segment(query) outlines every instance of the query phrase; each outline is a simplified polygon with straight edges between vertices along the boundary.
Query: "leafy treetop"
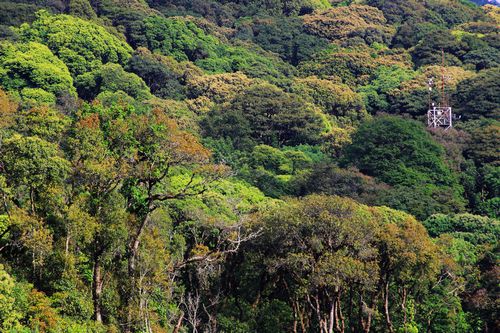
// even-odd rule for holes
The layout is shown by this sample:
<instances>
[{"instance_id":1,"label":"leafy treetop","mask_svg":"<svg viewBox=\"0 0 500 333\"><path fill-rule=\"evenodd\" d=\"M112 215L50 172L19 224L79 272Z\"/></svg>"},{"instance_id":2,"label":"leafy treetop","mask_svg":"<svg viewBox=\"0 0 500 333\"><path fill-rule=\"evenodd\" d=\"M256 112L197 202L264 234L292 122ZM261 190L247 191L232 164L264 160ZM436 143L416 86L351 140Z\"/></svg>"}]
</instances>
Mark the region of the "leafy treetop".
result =
<instances>
[{"instance_id":1,"label":"leafy treetop","mask_svg":"<svg viewBox=\"0 0 500 333\"><path fill-rule=\"evenodd\" d=\"M37 18L31 25L26 23L20 26L18 32L22 41L36 41L47 45L68 67L73 76L81 74L97 68L101 65L110 62L125 65L132 51L131 47L123 40L118 37L111 34L104 28L98 24L68 15L52 15L45 11L38 11Z\"/></svg>"}]
</instances>

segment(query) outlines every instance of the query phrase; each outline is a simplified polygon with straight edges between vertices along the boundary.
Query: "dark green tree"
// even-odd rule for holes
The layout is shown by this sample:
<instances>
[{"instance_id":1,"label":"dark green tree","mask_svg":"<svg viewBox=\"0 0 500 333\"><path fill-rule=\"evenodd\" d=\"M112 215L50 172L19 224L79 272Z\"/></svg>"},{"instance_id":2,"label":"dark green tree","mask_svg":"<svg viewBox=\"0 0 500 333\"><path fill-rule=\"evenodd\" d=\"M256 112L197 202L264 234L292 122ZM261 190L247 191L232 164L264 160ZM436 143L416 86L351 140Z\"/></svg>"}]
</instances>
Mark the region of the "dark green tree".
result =
<instances>
[{"instance_id":1,"label":"dark green tree","mask_svg":"<svg viewBox=\"0 0 500 333\"><path fill-rule=\"evenodd\" d=\"M143 79L150 89L152 94L161 98L169 99L183 99L185 96L185 89L181 83L182 77L161 61L162 59L160 56L154 55L145 50L137 50L130 59L126 69Z\"/></svg>"},{"instance_id":2,"label":"dark green tree","mask_svg":"<svg viewBox=\"0 0 500 333\"><path fill-rule=\"evenodd\" d=\"M453 98L457 113L461 114L466 120L484 118L500 119L500 97L498 93L500 86L500 68L494 68L481 71L477 76L465 80L459 83L455 94Z\"/></svg>"},{"instance_id":3,"label":"dark green tree","mask_svg":"<svg viewBox=\"0 0 500 333\"><path fill-rule=\"evenodd\" d=\"M347 147L345 153L345 159L346 163L355 165L362 172L368 175L373 176L391 185L407 185L411 186L428 183L440 186L448 186L456 184L456 177L445 164L443 147L436 143L422 125L415 121L388 116L382 116L362 124L352 138L352 144Z\"/></svg>"},{"instance_id":4,"label":"dark green tree","mask_svg":"<svg viewBox=\"0 0 500 333\"><path fill-rule=\"evenodd\" d=\"M144 100L150 98L151 94L147 85L140 77L135 74L126 72L119 64L108 63L95 70L78 76L75 84L79 93L80 97L90 101L97 97L101 93L122 91L131 97L138 100Z\"/></svg>"},{"instance_id":5,"label":"dark green tree","mask_svg":"<svg viewBox=\"0 0 500 333\"><path fill-rule=\"evenodd\" d=\"M395 192L389 192L387 197L383 199L389 206L411 212L421 218L445 208L447 212L464 210L463 187L459 184L458 178L445 162L445 156L443 147L436 143L421 124L415 121L387 116L383 116L362 124L352 138L352 144L345 148L344 164L356 166L362 172L395 187Z\"/></svg>"},{"instance_id":6,"label":"dark green tree","mask_svg":"<svg viewBox=\"0 0 500 333\"><path fill-rule=\"evenodd\" d=\"M277 147L285 145L312 144L317 143L324 128L321 117L311 104L307 104L297 95L289 94L270 84L256 84L246 89L227 106L220 107L209 114L206 121L207 127L207 135L214 137L231 137L236 147L241 148L259 143Z\"/></svg>"},{"instance_id":7,"label":"dark green tree","mask_svg":"<svg viewBox=\"0 0 500 333\"><path fill-rule=\"evenodd\" d=\"M328 40L307 33L304 28L302 21L298 18L277 18L255 19L254 21L247 23L244 20L239 27L239 35L246 37L245 33L250 30L249 37L256 43L265 49L273 52L279 54L282 59L296 66L301 61L310 59L314 54L327 46Z\"/></svg>"}]
</instances>

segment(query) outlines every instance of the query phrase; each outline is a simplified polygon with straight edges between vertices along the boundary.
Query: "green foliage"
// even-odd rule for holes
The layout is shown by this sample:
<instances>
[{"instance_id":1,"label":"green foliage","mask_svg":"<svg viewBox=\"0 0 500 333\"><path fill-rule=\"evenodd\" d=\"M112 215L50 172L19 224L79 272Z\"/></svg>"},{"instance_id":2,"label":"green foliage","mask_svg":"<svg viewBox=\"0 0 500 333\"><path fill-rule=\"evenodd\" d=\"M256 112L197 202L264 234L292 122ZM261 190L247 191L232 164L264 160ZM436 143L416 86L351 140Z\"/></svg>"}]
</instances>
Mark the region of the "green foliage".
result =
<instances>
[{"instance_id":1,"label":"green foliage","mask_svg":"<svg viewBox=\"0 0 500 333\"><path fill-rule=\"evenodd\" d=\"M289 148L281 150L270 146L262 145L256 145L247 158L246 164L240 168L241 172L241 176L259 188L267 195L273 197L280 197L292 192L292 186L294 178L313 167L313 159L309 156L307 151L305 152L299 149Z\"/></svg>"},{"instance_id":2,"label":"green foliage","mask_svg":"<svg viewBox=\"0 0 500 333\"><path fill-rule=\"evenodd\" d=\"M382 204L381 198L389 189L388 185L378 182L374 179L355 170L346 169L342 169L334 165L324 163L315 166L311 171L305 174L294 183L298 195L305 195L314 193L318 193L330 195L336 195L344 197L349 197L359 202L366 204Z\"/></svg>"},{"instance_id":3,"label":"green foliage","mask_svg":"<svg viewBox=\"0 0 500 333\"><path fill-rule=\"evenodd\" d=\"M338 46L332 45L331 47L317 54L309 61L305 61L299 65L299 69L302 74L307 76L314 75L320 78L328 79L342 82L350 86L367 84L371 76L375 74L379 66L389 67L396 66L404 68L409 68L411 61L407 53L400 50L387 50L383 49L379 50L358 45L351 48L339 48Z\"/></svg>"},{"instance_id":4,"label":"green foliage","mask_svg":"<svg viewBox=\"0 0 500 333\"><path fill-rule=\"evenodd\" d=\"M280 149L265 145L256 145L251 152L235 150L231 139L210 139L206 141L208 147L212 149L214 153L215 160L226 163L234 169L238 171L238 176L244 179L258 188L268 196L273 197L280 197L294 193L296 185L296 181L317 164L328 159L318 146L303 145L292 147L284 147Z\"/></svg>"},{"instance_id":5,"label":"green foliage","mask_svg":"<svg viewBox=\"0 0 500 333\"><path fill-rule=\"evenodd\" d=\"M320 163L328 159L326 155L322 149L321 150L321 146L303 145L296 145L298 146L288 147L284 147L283 149L286 155L289 151L292 152L297 152L302 153L305 155L306 159L310 160L315 164Z\"/></svg>"},{"instance_id":6,"label":"green foliage","mask_svg":"<svg viewBox=\"0 0 500 333\"><path fill-rule=\"evenodd\" d=\"M26 23L19 28L18 33L23 41L35 41L47 45L68 67L73 76L85 73L89 71L97 69L103 64L110 62L125 65L132 51L129 45L115 36L108 32L102 27L95 23L67 15L51 15L45 11L41 11L37 13L37 19L30 25Z\"/></svg>"},{"instance_id":7,"label":"green foliage","mask_svg":"<svg viewBox=\"0 0 500 333\"><path fill-rule=\"evenodd\" d=\"M462 197L463 189L458 183L458 178L445 163L443 148L432 139L422 126L416 122L386 116L377 118L360 126L357 132L352 137L352 144L347 147L345 153L345 162L356 166L362 172L397 188L392 192L388 192L383 202L394 208L408 211L420 218L424 218L433 213L444 210L450 212L463 210L464 201Z\"/></svg>"},{"instance_id":8,"label":"green foliage","mask_svg":"<svg viewBox=\"0 0 500 333\"><path fill-rule=\"evenodd\" d=\"M388 112L401 115L409 115L415 118L425 116L429 106L429 96L433 102L439 103L441 99L441 89L437 89L438 86L441 87L441 78L443 71L442 66L424 66L417 71L412 73L412 78L404 81L397 87L390 90L386 93L389 103ZM448 97L455 92L457 84L465 80L475 76L475 72L465 70L461 67L455 66L449 66L444 68L444 72L448 79L445 85L445 93ZM428 82L429 78L435 78L433 91L429 91ZM455 107L455 100L453 100L453 107Z\"/></svg>"},{"instance_id":9,"label":"green foliage","mask_svg":"<svg viewBox=\"0 0 500 333\"><path fill-rule=\"evenodd\" d=\"M477 76L467 79L458 84L456 93L454 97L457 107L457 111L466 119L478 119L484 117L498 120L500 116L500 98L497 92L499 88L500 76L500 71L497 67L492 69L480 71Z\"/></svg>"},{"instance_id":10,"label":"green foliage","mask_svg":"<svg viewBox=\"0 0 500 333\"><path fill-rule=\"evenodd\" d=\"M472 33L466 33L459 30L451 32L447 30L440 29L431 31L419 41L412 51L414 61L417 66L432 64L439 64L442 60L441 53L436 51L442 49L445 53L445 62L449 65L471 64L476 70L498 67L498 59L499 51L495 48L490 46L483 39Z\"/></svg>"},{"instance_id":11,"label":"green foliage","mask_svg":"<svg viewBox=\"0 0 500 333\"><path fill-rule=\"evenodd\" d=\"M31 3L16 2L8 1L2 1L0 4L0 37L12 37L12 31L10 30L10 26L17 26L25 22L29 22L35 19L35 14L38 9L40 9L39 5Z\"/></svg>"},{"instance_id":12,"label":"green foliage","mask_svg":"<svg viewBox=\"0 0 500 333\"><path fill-rule=\"evenodd\" d=\"M478 7L465 0L398 1L394 0L147 0L16 0L0 2L0 264L0 331L12 333L223 332L452 332L494 332L498 322L498 248L500 205L498 134L499 9L492 6ZM445 53L446 92L456 112L464 117L454 125L458 130L425 130L422 124L430 96L437 101L438 89L428 92L427 79L441 77L441 47ZM383 113L412 117L418 121L379 115Z\"/></svg>"},{"instance_id":13,"label":"green foliage","mask_svg":"<svg viewBox=\"0 0 500 333\"><path fill-rule=\"evenodd\" d=\"M424 38L425 36L434 32L442 28L437 24L428 22L422 22L416 18L412 20L405 20L398 29L392 43L394 47L402 47L409 48L418 44L418 42Z\"/></svg>"},{"instance_id":14,"label":"green foliage","mask_svg":"<svg viewBox=\"0 0 500 333\"><path fill-rule=\"evenodd\" d=\"M154 16L145 19L145 33L148 44L148 48L156 52L173 57L178 61L189 60L194 61L205 58L215 57L217 45L220 44L219 40L213 36L208 35L193 22L185 20L181 18L174 18L166 19L159 16Z\"/></svg>"},{"instance_id":15,"label":"green foliage","mask_svg":"<svg viewBox=\"0 0 500 333\"><path fill-rule=\"evenodd\" d=\"M445 215L439 214L441 215L433 215L423 222L432 237L437 237L443 234L449 234L456 238L463 239L475 245L482 244L496 244L500 235L500 222L495 219L469 214Z\"/></svg>"},{"instance_id":16,"label":"green foliage","mask_svg":"<svg viewBox=\"0 0 500 333\"><path fill-rule=\"evenodd\" d=\"M18 134L14 134L13 136L4 140L2 147L2 157L0 157L5 169L9 182L13 186L26 186L38 192L41 192L48 187L61 184L65 178L69 170L69 164L62 156L62 155L56 144L51 143L34 136L22 136Z\"/></svg>"},{"instance_id":17,"label":"green foliage","mask_svg":"<svg viewBox=\"0 0 500 333\"><path fill-rule=\"evenodd\" d=\"M24 105L28 107L32 107L46 105L56 105L56 96L49 92L40 88L23 88L20 93L20 96L22 100Z\"/></svg>"},{"instance_id":18,"label":"green foliage","mask_svg":"<svg viewBox=\"0 0 500 333\"><path fill-rule=\"evenodd\" d=\"M232 0L233 3L241 3L243 11L251 15L272 15L276 16L285 15L289 16L300 14L298 13L310 12L316 9L323 9L330 8L331 6L330 2L326 0L273 0L269 1L265 0L256 0L245 2L237 0Z\"/></svg>"},{"instance_id":19,"label":"green foliage","mask_svg":"<svg viewBox=\"0 0 500 333\"><path fill-rule=\"evenodd\" d=\"M432 215L440 212L448 214L465 211L465 199L461 196L462 188L456 184L454 187L441 186L437 186L430 184L423 184L421 185L405 186L399 185L395 186L389 191L382 192L377 201L381 204L388 206L395 209L405 211L410 213L420 220L423 220Z\"/></svg>"},{"instance_id":20,"label":"green foliage","mask_svg":"<svg viewBox=\"0 0 500 333\"><path fill-rule=\"evenodd\" d=\"M226 73L224 74L218 74L206 76L198 76L190 77L187 82L187 86L190 97L197 99L202 103L205 99L210 103L214 103L219 104L229 102L237 95L253 84L259 82L258 80L254 80L241 73Z\"/></svg>"},{"instance_id":21,"label":"green foliage","mask_svg":"<svg viewBox=\"0 0 500 333\"><path fill-rule=\"evenodd\" d=\"M456 184L456 179L444 162L444 151L442 147L432 140L431 136L427 133L422 125L414 121L400 119L395 117L383 116L362 124L353 137L353 143L346 150L346 161L357 166L361 172L378 178L391 185L415 185L427 183L448 186Z\"/></svg>"},{"instance_id":22,"label":"green foliage","mask_svg":"<svg viewBox=\"0 0 500 333\"><path fill-rule=\"evenodd\" d=\"M64 279L57 285L57 291L51 296L52 306L59 309L59 313L65 316L73 318L82 321L90 320L93 314L93 309L92 298L88 290L81 288L73 282L73 283L68 279Z\"/></svg>"},{"instance_id":23,"label":"green foliage","mask_svg":"<svg viewBox=\"0 0 500 333\"><path fill-rule=\"evenodd\" d=\"M246 20L241 20L238 24L238 37L243 38L249 38L264 49L278 54L284 60L294 65L298 64L302 61L310 59L316 53L326 47L328 43L326 39L309 34L305 30L302 20L295 18L290 18L271 17L254 20L250 22Z\"/></svg>"},{"instance_id":24,"label":"green foliage","mask_svg":"<svg viewBox=\"0 0 500 333\"><path fill-rule=\"evenodd\" d=\"M15 333L34 332L60 333L64 332L85 333L105 333L105 326L86 320L74 320L67 317L61 317L53 309L49 298L42 293L34 289L32 285L15 281L5 270L3 266L0 266L0 299L6 303L0 302L0 325L2 331ZM1 312L6 309L9 312Z\"/></svg>"},{"instance_id":25,"label":"green foliage","mask_svg":"<svg viewBox=\"0 0 500 333\"><path fill-rule=\"evenodd\" d=\"M321 78L332 77L336 78L345 84L352 85L356 83L365 81L374 72L375 66L373 59L369 54L362 52L357 52L346 50L335 50L330 52L324 51L316 56L311 60L300 64L299 69L301 73L308 76L311 75L315 75Z\"/></svg>"},{"instance_id":26,"label":"green foliage","mask_svg":"<svg viewBox=\"0 0 500 333\"><path fill-rule=\"evenodd\" d=\"M18 91L28 104L38 103L47 104L54 104L56 96L65 92L71 94L75 94L75 89L73 86L73 80L65 64L59 59L44 45L34 42L20 43L0 42L0 84L5 90Z\"/></svg>"},{"instance_id":27,"label":"green foliage","mask_svg":"<svg viewBox=\"0 0 500 333\"><path fill-rule=\"evenodd\" d=\"M289 75L292 69L270 55L266 56L253 51L243 44L234 46L222 43L217 37L207 34L193 22L182 18L170 18L166 19L158 16L153 16L145 19L145 34L149 50L173 57L178 61L190 60L210 73L220 73L241 71L253 77L274 78Z\"/></svg>"},{"instance_id":28,"label":"green foliage","mask_svg":"<svg viewBox=\"0 0 500 333\"><path fill-rule=\"evenodd\" d=\"M320 116L313 106L307 104L297 95L285 93L281 89L269 84L256 84L246 89L230 103L229 107L219 108L209 114L207 120L207 133L210 137L230 137L237 148L243 148L260 143L273 146L293 145L307 143L313 144L319 140L321 133L324 129Z\"/></svg>"},{"instance_id":29,"label":"green foliage","mask_svg":"<svg viewBox=\"0 0 500 333\"><path fill-rule=\"evenodd\" d=\"M288 304L282 301L276 300L272 300L265 303L260 306L259 311L257 315L257 321L256 326L259 332L266 333L283 332L287 332L289 328L293 321L293 315L292 310Z\"/></svg>"},{"instance_id":30,"label":"green foliage","mask_svg":"<svg viewBox=\"0 0 500 333\"><path fill-rule=\"evenodd\" d=\"M126 69L142 78L151 90L154 95L161 98L168 98L182 100L185 96L185 89L181 84L181 73L179 73L169 66L167 58L155 55L146 50L137 50L129 61Z\"/></svg>"},{"instance_id":31,"label":"green foliage","mask_svg":"<svg viewBox=\"0 0 500 333\"><path fill-rule=\"evenodd\" d=\"M478 212L485 215L496 219L500 218L500 201L499 196L488 199L487 199L479 204L477 208Z\"/></svg>"},{"instance_id":32,"label":"green foliage","mask_svg":"<svg viewBox=\"0 0 500 333\"><path fill-rule=\"evenodd\" d=\"M146 43L143 30L144 25L143 20L149 15L153 13L146 5L145 2L138 0L132 0L126 3L119 0L104 0L97 2L92 2L93 8L98 16L105 20L109 24L108 28L113 30L114 34L125 35L127 41L134 49L141 46L146 46Z\"/></svg>"},{"instance_id":33,"label":"green foliage","mask_svg":"<svg viewBox=\"0 0 500 333\"><path fill-rule=\"evenodd\" d=\"M482 47L469 52L464 56L463 61L466 64L470 64L474 65L477 70L481 70L483 69L499 67L500 65L499 59L500 57L500 51L496 48L488 46Z\"/></svg>"},{"instance_id":34,"label":"green foliage","mask_svg":"<svg viewBox=\"0 0 500 333\"><path fill-rule=\"evenodd\" d=\"M284 153L277 149L269 146L262 145L254 146L251 157L252 161L252 165L256 166L260 166L266 169L277 173L281 171L286 168L286 159Z\"/></svg>"},{"instance_id":35,"label":"green foliage","mask_svg":"<svg viewBox=\"0 0 500 333\"><path fill-rule=\"evenodd\" d=\"M387 111L390 109L387 93L393 89L397 88L403 82L412 79L415 74L413 71L407 69L394 66L395 67L380 67L371 78L369 84L359 88L359 92L363 97L367 109L370 114Z\"/></svg>"},{"instance_id":36,"label":"green foliage","mask_svg":"<svg viewBox=\"0 0 500 333\"><path fill-rule=\"evenodd\" d=\"M84 19L93 20L97 18L97 16L94 10L88 0L70 0L68 5L69 9L69 14L73 16L80 17Z\"/></svg>"},{"instance_id":37,"label":"green foliage","mask_svg":"<svg viewBox=\"0 0 500 333\"><path fill-rule=\"evenodd\" d=\"M15 306L15 282L13 278L7 273L2 265L0 265L0 326L3 331L7 331L20 328L20 324L18 320L22 318L22 313L18 312Z\"/></svg>"},{"instance_id":38,"label":"green foliage","mask_svg":"<svg viewBox=\"0 0 500 333\"><path fill-rule=\"evenodd\" d=\"M77 77L75 85L76 85L79 95L86 100L92 100L101 93L106 92L115 92L122 91L133 98L140 101L151 98L151 94L147 85L140 77L132 73L127 72L118 64L108 63L90 72L88 72Z\"/></svg>"},{"instance_id":39,"label":"green foliage","mask_svg":"<svg viewBox=\"0 0 500 333\"><path fill-rule=\"evenodd\" d=\"M37 107L19 112L16 126L16 130L24 135L29 136L37 137L50 142L56 143L61 141L63 135L70 125L70 119L58 111L52 108L43 106L41 107Z\"/></svg>"},{"instance_id":40,"label":"green foliage","mask_svg":"<svg viewBox=\"0 0 500 333\"><path fill-rule=\"evenodd\" d=\"M304 96L311 102L320 107L324 113L332 116L336 124L343 127L356 126L368 117L364 104L359 96L346 85L342 84L336 84L330 81L317 79L313 77L302 79L297 79L292 86L292 90L299 95Z\"/></svg>"},{"instance_id":41,"label":"green foliage","mask_svg":"<svg viewBox=\"0 0 500 333\"><path fill-rule=\"evenodd\" d=\"M439 64L442 62L441 48L445 53L445 61L447 65L461 65L461 61L457 56L460 51L462 46L458 40L447 30L436 30L425 36L415 47L412 52L413 59L417 67L432 64Z\"/></svg>"},{"instance_id":42,"label":"green foliage","mask_svg":"<svg viewBox=\"0 0 500 333\"><path fill-rule=\"evenodd\" d=\"M471 132L471 138L468 146L466 150L466 155L474 160L478 165L491 164L498 166L500 163L500 154L498 150L498 141L500 137L500 126L494 123L489 125L486 122L483 127L474 128Z\"/></svg>"},{"instance_id":43,"label":"green foliage","mask_svg":"<svg viewBox=\"0 0 500 333\"><path fill-rule=\"evenodd\" d=\"M285 301L294 301L299 303L301 299L314 299L318 301L313 309L304 307L302 315L329 323L332 318L328 316L332 308L339 313L343 313L344 323L355 323L365 317L354 312L343 311L338 304L351 306L353 310L360 309L364 306L362 302L358 303L353 296L365 298L369 290L375 292L383 287L379 281L398 281L399 286L414 286L432 278L438 271L437 249L425 232L424 227L408 215L385 208L369 208L346 198L313 195L298 199L293 199L275 208L263 212L263 223L264 233L262 239L258 240L254 250L262 270L259 281L264 281L266 288L262 292L271 292ZM319 324L314 322L306 324L307 330L315 330ZM396 300L396 293L389 295L392 290L388 288L386 292L388 299ZM401 322L403 318L394 316L392 320ZM273 243L271 252L265 248ZM252 255L246 256L251 263ZM418 266L418 276L414 275Z\"/></svg>"},{"instance_id":44,"label":"green foliage","mask_svg":"<svg viewBox=\"0 0 500 333\"><path fill-rule=\"evenodd\" d=\"M410 20L419 21L427 21L444 26L447 25L451 26L473 20L473 19L482 15L482 13L480 9L467 1L441 1L423 2L412 0L408 1L388 0L371 0L367 3L380 9L391 23L399 23Z\"/></svg>"},{"instance_id":45,"label":"green foliage","mask_svg":"<svg viewBox=\"0 0 500 333\"><path fill-rule=\"evenodd\" d=\"M381 11L374 7L363 5L353 4L349 6L341 6L322 11L317 11L312 14L304 16L304 23L306 30L310 33L329 40L330 41L341 42L346 40L350 43L354 40L370 45L374 43L388 44L392 37L393 29L387 25L386 19Z\"/></svg>"}]
</instances>

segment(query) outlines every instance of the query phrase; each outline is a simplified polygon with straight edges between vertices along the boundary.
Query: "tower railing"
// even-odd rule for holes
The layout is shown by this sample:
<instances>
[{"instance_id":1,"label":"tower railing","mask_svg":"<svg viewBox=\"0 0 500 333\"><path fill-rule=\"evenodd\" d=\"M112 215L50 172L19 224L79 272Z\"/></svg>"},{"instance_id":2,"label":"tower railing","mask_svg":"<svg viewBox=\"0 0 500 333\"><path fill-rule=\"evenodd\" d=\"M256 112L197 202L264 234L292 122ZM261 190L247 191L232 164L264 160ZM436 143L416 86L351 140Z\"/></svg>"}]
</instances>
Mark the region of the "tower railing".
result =
<instances>
[{"instance_id":1,"label":"tower railing","mask_svg":"<svg viewBox=\"0 0 500 333\"><path fill-rule=\"evenodd\" d=\"M453 121L452 108L448 106L443 107L439 106L434 106L428 110L427 116L428 120L428 127L437 128L441 127L447 129L451 128L453 125Z\"/></svg>"}]
</instances>

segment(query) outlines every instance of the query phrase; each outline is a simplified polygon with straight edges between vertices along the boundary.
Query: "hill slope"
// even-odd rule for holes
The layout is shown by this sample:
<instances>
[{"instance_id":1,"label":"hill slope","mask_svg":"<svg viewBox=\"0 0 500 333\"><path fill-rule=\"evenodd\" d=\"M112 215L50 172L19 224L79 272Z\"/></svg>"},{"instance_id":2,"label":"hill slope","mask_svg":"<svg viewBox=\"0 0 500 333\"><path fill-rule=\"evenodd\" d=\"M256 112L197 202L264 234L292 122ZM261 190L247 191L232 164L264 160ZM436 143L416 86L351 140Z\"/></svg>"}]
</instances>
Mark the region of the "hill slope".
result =
<instances>
[{"instance_id":1,"label":"hill slope","mask_svg":"<svg viewBox=\"0 0 500 333\"><path fill-rule=\"evenodd\" d=\"M498 8L454 0L417 1L237 0L111 0L0 1L0 282L0 332L148 332L302 332L498 332L498 241L500 234L500 154L500 49ZM459 117L451 129L425 127L430 104L448 103Z\"/></svg>"}]
</instances>

